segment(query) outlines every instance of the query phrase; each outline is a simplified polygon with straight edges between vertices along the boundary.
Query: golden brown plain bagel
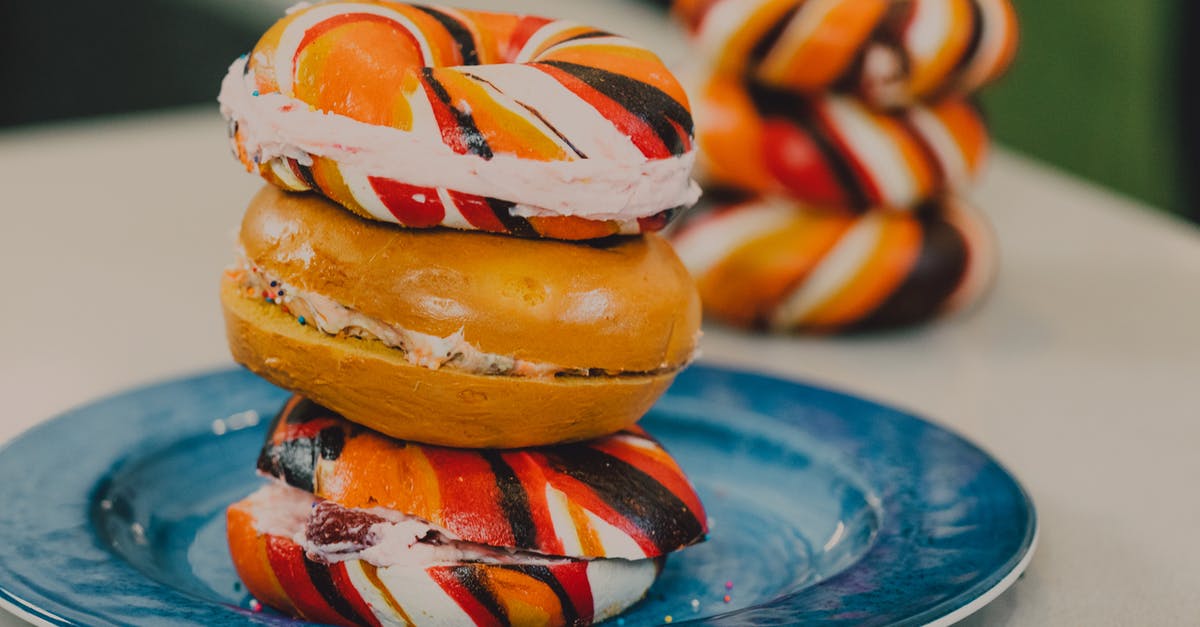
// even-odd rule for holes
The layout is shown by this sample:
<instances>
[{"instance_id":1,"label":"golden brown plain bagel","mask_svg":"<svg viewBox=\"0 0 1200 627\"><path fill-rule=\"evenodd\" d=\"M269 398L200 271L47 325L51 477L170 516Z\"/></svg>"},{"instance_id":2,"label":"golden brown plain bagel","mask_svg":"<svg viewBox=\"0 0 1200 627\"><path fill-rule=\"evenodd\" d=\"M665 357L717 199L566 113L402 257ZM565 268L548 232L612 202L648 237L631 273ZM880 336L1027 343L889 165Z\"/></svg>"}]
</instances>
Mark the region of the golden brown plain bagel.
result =
<instances>
[{"instance_id":1,"label":"golden brown plain bagel","mask_svg":"<svg viewBox=\"0 0 1200 627\"><path fill-rule=\"evenodd\" d=\"M485 352L568 368L642 373L673 370L686 365L694 353L701 315L698 295L688 272L665 241L656 235L622 238L600 245L528 240L482 233L410 230L361 219L317 195L287 193L267 185L254 197L242 223L241 238L248 260L291 285L323 295L368 316L421 333L445 337L463 329L465 341Z\"/></svg>"},{"instance_id":2,"label":"golden brown plain bagel","mask_svg":"<svg viewBox=\"0 0 1200 627\"><path fill-rule=\"evenodd\" d=\"M364 426L398 438L445 446L475 448L513 448L582 440L611 433L636 423L673 381L675 372L643 376L610 376L538 378L470 374L447 368L435 370L409 363L401 353L377 341L326 335L310 326L302 326L279 309L260 300L244 297L238 285L226 278L221 291L228 340L234 359L270 382L302 394Z\"/></svg>"}]
</instances>

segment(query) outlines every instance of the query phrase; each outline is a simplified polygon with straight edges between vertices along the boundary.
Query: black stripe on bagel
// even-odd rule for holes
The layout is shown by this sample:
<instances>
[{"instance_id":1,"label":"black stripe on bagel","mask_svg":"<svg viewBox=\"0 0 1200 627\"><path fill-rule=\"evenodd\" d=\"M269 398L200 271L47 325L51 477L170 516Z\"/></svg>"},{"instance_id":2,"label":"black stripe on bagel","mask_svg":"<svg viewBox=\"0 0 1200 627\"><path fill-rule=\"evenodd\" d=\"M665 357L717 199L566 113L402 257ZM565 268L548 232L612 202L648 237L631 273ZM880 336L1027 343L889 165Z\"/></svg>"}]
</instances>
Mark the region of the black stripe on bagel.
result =
<instances>
[{"instance_id":1,"label":"black stripe on bagel","mask_svg":"<svg viewBox=\"0 0 1200 627\"><path fill-rule=\"evenodd\" d=\"M616 73L592 67L566 62L549 60L538 63L558 69L574 76L605 96L616 102L648 125L663 142L672 155L680 155L686 152L685 142L672 122L679 125L691 137L694 132L694 123L691 115L685 106L658 88L638 80Z\"/></svg>"},{"instance_id":2,"label":"black stripe on bagel","mask_svg":"<svg viewBox=\"0 0 1200 627\"><path fill-rule=\"evenodd\" d=\"M446 14L433 7L422 5L411 5L416 9L428 14L441 24L456 43L462 56L464 65L479 65L480 61L477 45L475 39L470 30L454 17Z\"/></svg>"},{"instance_id":3,"label":"black stripe on bagel","mask_svg":"<svg viewBox=\"0 0 1200 627\"><path fill-rule=\"evenodd\" d=\"M520 216L513 215L510 210L515 207L515 203L488 197L486 200L494 215L503 225L507 233L520 237L532 238L540 235L527 219Z\"/></svg>"},{"instance_id":4,"label":"black stripe on bagel","mask_svg":"<svg viewBox=\"0 0 1200 627\"><path fill-rule=\"evenodd\" d=\"M480 565L465 564L453 568L452 574L456 581L484 607L496 620L498 624L504 627L511 627L511 622L505 610L489 587L485 577L484 568Z\"/></svg>"},{"instance_id":5,"label":"black stripe on bagel","mask_svg":"<svg viewBox=\"0 0 1200 627\"><path fill-rule=\"evenodd\" d=\"M354 624L367 626L372 624L362 617L339 590L334 582L328 565L311 560L305 555L303 559L305 570L314 587L328 605L341 616Z\"/></svg>"},{"instance_id":6,"label":"black stripe on bagel","mask_svg":"<svg viewBox=\"0 0 1200 627\"><path fill-rule=\"evenodd\" d=\"M904 280L891 295L864 319L852 326L851 330L881 329L907 325L930 319L960 285L973 253L961 232L942 216L943 208L932 206L920 207L922 234L921 248L917 259Z\"/></svg>"},{"instance_id":7,"label":"black stripe on bagel","mask_svg":"<svg viewBox=\"0 0 1200 627\"><path fill-rule=\"evenodd\" d=\"M661 553L669 553L691 544L704 535L703 525L677 496L651 476L622 460L585 445L569 444L547 449L543 452L551 468L584 484L617 513L631 522L638 530L644 530ZM677 512L689 512L686 517Z\"/></svg>"},{"instance_id":8,"label":"black stripe on bagel","mask_svg":"<svg viewBox=\"0 0 1200 627\"><path fill-rule=\"evenodd\" d=\"M536 527L532 517L527 491L512 468L496 450L481 450L479 453L491 468L500 497L499 504L510 526L515 542L515 546L524 547L537 546Z\"/></svg>"},{"instance_id":9,"label":"black stripe on bagel","mask_svg":"<svg viewBox=\"0 0 1200 627\"><path fill-rule=\"evenodd\" d=\"M422 69L422 79L438 99L451 113L454 117L463 142L470 153L490 160L494 154L486 138L479 129L471 113L458 109L452 102L449 94L441 83L437 81L433 74L433 68L426 67Z\"/></svg>"},{"instance_id":10,"label":"black stripe on bagel","mask_svg":"<svg viewBox=\"0 0 1200 627\"><path fill-rule=\"evenodd\" d=\"M784 12L784 15L777 21L762 35L751 49L749 57L752 66L758 66L771 51L780 39L800 8L798 4Z\"/></svg>"}]
</instances>

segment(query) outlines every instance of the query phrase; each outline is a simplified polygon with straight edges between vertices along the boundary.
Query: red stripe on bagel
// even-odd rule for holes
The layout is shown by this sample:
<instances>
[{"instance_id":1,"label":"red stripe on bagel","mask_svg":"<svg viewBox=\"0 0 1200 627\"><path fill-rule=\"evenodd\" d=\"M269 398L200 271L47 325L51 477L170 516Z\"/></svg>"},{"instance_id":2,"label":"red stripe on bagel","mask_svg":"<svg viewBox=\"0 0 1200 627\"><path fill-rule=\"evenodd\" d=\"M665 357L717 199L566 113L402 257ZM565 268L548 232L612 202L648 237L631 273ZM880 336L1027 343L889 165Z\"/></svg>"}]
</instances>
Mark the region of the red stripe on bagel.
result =
<instances>
[{"instance_id":1,"label":"red stripe on bagel","mask_svg":"<svg viewBox=\"0 0 1200 627\"><path fill-rule=\"evenodd\" d=\"M438 478L443 515L443 519L437 522L458 536L469 538L474 542L503 547L516 546L514 534L509 521L501 505L501 495L497 486L494 472L488 462L476 452L436 447L426 447L423 451Z\"/></svg>"},{"instance_id":2,"label":"red stripe on bagel","mask_svg":"<svg viewBox=\"0 0 1200 627\"><path fill-rule=\"evenodd\" d=\"M614 100L603 94L582 80L563 70L547 64L535 63L530 65L549 75L573 93L585 101L610 122L621 132L630 138L647 159L664 159L672 156L671 151L655 132L651 126Z\"/></svg>"},{"instance_id":3,"label":"red stripe on bagel","mask_svg":"<svg viewBox=\"0 0 1200 627\"><path fill-rule=\"evenodd\" d=\"M449 191L449 195L464 218L468 222L477 229L490 232L503 233L508 230L502 222L496 217L492 207L486 198L476 195L453 191Z\"/></svg>"},{"instance_id":4,"label":"red stripe on bagel","mask_svg":"<svg viewBox=\"0 0 1200 627\"><path fill-rule=\"evenodd\" d=\"M571 600L577 614L580 624L590 624L593 620L595 612L594 603L590 582L587 575L588 561L573 561L550 566L551 571Z\"/></svg>"},{"instance_id":5,"label":"red stripe on bagel","mask_svg":"<svg viewBox=\"0 0 1200 627\"><path fill-rule=\"evenodd\" d=\"M789 190L818 205L841 206L853 206L853 198L828 162L826 152L822 149L813 136L792 122L777 117L763 121L763 158L774 176Z\"/></svg>"},{"instance_id":6,"label":"red stripe on bagel","mask_svg":"<svg viewBox=\"0 0 1200 627\"><path fill-rule=\"evenodd\" d=\"M312 582L306 568L303 550L294 541L277 536L267 535L267 551L270 563L281 586L292 600L299 614L307 620L323 623L336 624L345 624L345 619L330 606Z\"/></svg>"},{"instance_id":7,"label":"red stripe on bagel","mask_svg":"<svg viewBox=\"0 0 1200 627\"><path fill-rule=\"evenodd\" d=\"M510 466L525 490L530 515L536 531L536 549L547 554L562 555L564 548L561 540L555 532L546 496L547 481L541 467L526 453L519 452L503 453L502 458Z\"/></svg>"},{"instance_id":8,"label":"red stripe on bagel","mask_svg":"<svg viewBox=\"0 0 1200 627\"><path fill-rule=\"evenodd\" d=\"M331 564L328 568L331 578L337 590L345 599L358 615L371 627L382 627L381 623L376 616L370 605L364 600L351 579L347 570L346 563Z\"/></svg>"},{"instance_id":9,"label":"red stripe on bagel","mask_svg":"<svg viewBox=\"0 0 1200 627\"><path fill-rule=\"evenodd\" d=\"M417 228L427 228L439 225L445 218L445 208L435 188L415 186L391 179L379 177L368 177L368 181L379 198L389 211L402 225Z\"/></svg>"},{"instance_id":10,"label":"red stripe on bagel","mask_svg":"<svg viewBox=\"0 0 1200 627\"><path fill-rule=\"evenodd\" d=\"M542 28L553 21L548 18L532 16L524 16L520 20L508 42L508 49L502 53L506 62L513 62L534 34Z\"/></svg>"}]
</instances>

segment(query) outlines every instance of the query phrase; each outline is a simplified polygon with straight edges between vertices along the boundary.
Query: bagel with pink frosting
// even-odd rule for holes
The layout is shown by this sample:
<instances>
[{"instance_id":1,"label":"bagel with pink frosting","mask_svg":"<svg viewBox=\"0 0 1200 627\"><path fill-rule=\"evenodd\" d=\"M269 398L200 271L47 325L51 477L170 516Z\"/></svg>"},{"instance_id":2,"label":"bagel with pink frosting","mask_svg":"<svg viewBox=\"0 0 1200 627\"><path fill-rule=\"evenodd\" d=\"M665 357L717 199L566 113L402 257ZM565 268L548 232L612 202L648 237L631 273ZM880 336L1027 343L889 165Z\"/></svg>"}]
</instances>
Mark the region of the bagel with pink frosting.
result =
<instances>
[{"instance_id":1,"label":"bagel with pink frosting","mask_svg":"<svg viewBox=\"0 0 1200 627\"><path fill-rule=\"evenodd\" d=\"M565 21L386 1L337 0L300 6L269 29L248 56L235 61L222 85L220 103L229 123L235 154L247 168L285 190L319 192L362 217L419 228L439 226L523 236L577 240L661 230L677 211L694 203L700 191L691 178L693 124L686 94L657 56L627 39L590 27Z\"/></svg>"}]
</instances>

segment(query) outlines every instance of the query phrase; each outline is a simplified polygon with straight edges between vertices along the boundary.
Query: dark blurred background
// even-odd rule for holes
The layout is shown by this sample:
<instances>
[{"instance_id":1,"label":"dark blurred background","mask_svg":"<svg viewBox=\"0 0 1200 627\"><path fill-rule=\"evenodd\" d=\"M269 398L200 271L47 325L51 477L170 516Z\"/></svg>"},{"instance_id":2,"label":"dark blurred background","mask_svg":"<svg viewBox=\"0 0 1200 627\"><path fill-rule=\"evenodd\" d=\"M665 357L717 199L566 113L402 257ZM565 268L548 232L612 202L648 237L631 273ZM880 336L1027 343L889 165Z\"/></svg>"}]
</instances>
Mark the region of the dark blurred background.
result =
<instances>
[{"instance_id":1,"label":"dark blurred background","mask_svg":"<svg viewBox=\"0 0 1200 627\"><path fill-rule=\"evenodd\" d=\"M1192 174L1200 160L1200 127L1190 114L1200 109L1200 95L1189 73L1200 47L1187 25L1200 24L1200 4L1193 2L1106 0L1058 2L1015 0L1022 24L1022 47L1016 66L1005 79L982 96L998 139L1007 145L1161 208L1200 221L1200 184ZM128 0L119 4L68 0L36 3L7 0L0 2L0 83L7 91L0 99L0 127L212 101L229 61L247 50L287 3L259 0Z\"/></svg>"}]
</instances>

